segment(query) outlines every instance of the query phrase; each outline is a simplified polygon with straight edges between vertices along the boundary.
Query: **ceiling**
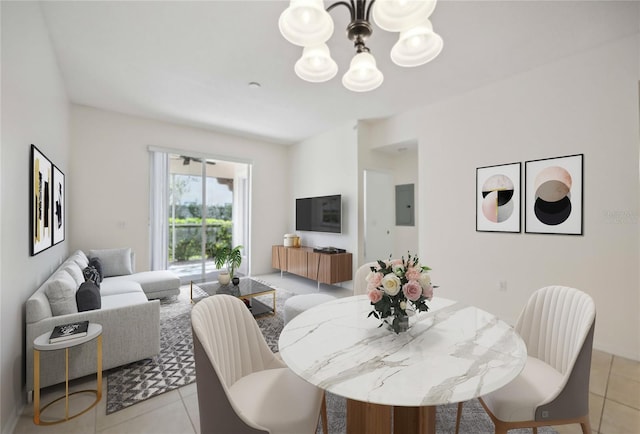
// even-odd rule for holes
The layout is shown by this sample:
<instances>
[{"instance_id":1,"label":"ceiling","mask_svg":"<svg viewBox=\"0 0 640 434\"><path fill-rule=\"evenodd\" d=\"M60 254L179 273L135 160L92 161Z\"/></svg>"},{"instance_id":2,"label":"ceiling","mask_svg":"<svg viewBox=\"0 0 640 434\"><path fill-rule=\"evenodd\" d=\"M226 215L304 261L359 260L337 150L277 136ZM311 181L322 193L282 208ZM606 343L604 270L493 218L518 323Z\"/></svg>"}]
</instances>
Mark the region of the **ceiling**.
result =
<instances>
[{"instance_id":1,"label":"ceiling","mask_svg":"<svg viewBox=\"0 0 640 434\"><path fill-rule=\"evenodd\" d=\"M639 31L640 14L638 2L591 1L440 1L431 17L434 28L444 39L444 50L434 61L416 68L401 68L390 62L389 53L398 36L376 28L368 44L386 78L381 87L369 93L353 93L342 86L341 79L354 53L352 44L345 36L348 12L343 6L331 10L336 29L328 44L339 67L338 75L328 83L314 84L300 80L292 69L302 49L289 43L279 33L277 22L288 1L230 1L54 1L41 3L68 93L73 103L285 144L295 143L353 120L378 119L448 98ZM249 88L249 82L260 82L260 88Z\"/></svg>"}]
</instances>

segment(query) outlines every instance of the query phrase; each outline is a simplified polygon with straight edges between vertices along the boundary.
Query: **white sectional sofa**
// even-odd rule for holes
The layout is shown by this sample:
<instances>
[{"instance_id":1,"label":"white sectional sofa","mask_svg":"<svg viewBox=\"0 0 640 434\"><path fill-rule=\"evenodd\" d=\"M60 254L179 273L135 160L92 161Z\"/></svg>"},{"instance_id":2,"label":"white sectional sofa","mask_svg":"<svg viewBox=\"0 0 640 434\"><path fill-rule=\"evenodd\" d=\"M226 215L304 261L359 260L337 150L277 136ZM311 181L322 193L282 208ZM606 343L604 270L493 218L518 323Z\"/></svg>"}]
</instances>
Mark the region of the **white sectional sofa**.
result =
<instances>
[{"instance_id":1,"label":"white sectional sofa","mask_svg":"<svg viewBox=\"0 0 640 434\"><path fill-rule=\"evenodd\" d=\"M54 326L83 320L101 324L103 340L103 371L156 355L160 350L160 300L151 300L179 293L180 282L178 277L170 271L154 271L135 273L131 264L128 269L116 266L116 273L130 271L131 274L112 276L107 272L100 285L99 294L101 305L99 309L78 312L70 303L69 298L72 290L75 304L75 292L84 280L82 272L88 265L89 257L79 249L63 262L58 268L36 291L26 302L26 383L28 392L33 391L33 342L36 337L52 330ZM96 373L96 340L86 344L71 348L69 354L69 379ZM64 351L47 351L40 354L40 386L44 387L65 381ZM97 251L89 251L89 256L106 252L119 258L133 257L129 248ZM106 268L110 265L107 260Z\"/></svg>"}]
</instances>

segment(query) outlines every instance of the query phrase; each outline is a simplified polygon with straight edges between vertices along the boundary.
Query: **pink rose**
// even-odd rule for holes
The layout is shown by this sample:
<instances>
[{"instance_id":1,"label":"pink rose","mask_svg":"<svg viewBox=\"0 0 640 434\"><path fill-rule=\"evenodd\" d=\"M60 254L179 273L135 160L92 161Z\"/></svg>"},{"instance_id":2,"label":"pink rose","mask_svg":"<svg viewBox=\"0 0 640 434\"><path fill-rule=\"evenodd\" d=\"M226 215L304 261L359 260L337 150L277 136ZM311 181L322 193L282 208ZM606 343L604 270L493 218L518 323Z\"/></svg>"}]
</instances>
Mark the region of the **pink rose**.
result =
<instances>
[{"instance_id":1,"label":"pink rose","mask_svg":"<svg viewBox=\"0 0 640 434\"><path fill-rule=\"evenodd\" d=\"M382 298L382 291L375 289L371 290L369 290L367 295L370 301L375 304L375 303L379 302Z\"/></svg>"},{"instance_id":2,"label":"pink rose","mask_svg":"<svg viewBox=\"0 0 640 434\"><path fill-rule=\"evenodd\" d=\"M382 281L383 276L382 273L376 272L370 272L366 278L366 280L368 283L367 287L371 290L380 286Z\"/></svg>"},{"instance_id":3,"label":"pink rose","mask_svg":"<svg viewBox=\"0 0 640 434\"><path fill-rule=\"evenodd\" d=\"M417 301L423 293L422 288L418 282L414 280L410 280L410 281L406 283L403 287L403 292L407 299L411 301Z\"/></svg>"},{"instance_id":4,"label":"pink rose","mask_svg":"<svg viewBox=\"0 0 640 434\"><path fill-rule=\"evenodd\" d=\"M428 300L432 300L433 296L433 286L429 284L430 285L425 286L423 290L423 294L426 299Z\"/></svg>"},{"instance_id":5,"label":"pink rose","mask_svg":"<svg viewBox=\"0 0 640 434\"><path fill-rule=\"evenodd\" d=\"M405 277L409 280L414 280L416 281L420 279L421 273L422 275L421 269L413 267L409 267L405 273Z\"/></svg>"}]
</instances>

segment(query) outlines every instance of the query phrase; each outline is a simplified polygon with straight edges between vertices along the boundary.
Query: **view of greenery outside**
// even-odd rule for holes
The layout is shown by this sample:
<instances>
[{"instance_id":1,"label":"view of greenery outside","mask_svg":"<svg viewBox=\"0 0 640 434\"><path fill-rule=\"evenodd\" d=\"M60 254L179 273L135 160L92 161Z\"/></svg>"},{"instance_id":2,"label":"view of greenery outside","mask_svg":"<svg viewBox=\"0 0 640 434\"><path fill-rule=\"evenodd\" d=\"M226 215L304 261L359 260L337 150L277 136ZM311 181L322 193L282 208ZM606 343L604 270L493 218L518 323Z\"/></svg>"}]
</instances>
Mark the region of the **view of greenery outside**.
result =
<instances>
[{"instance_id":1,"label":"view of greenery outside","mask_svg":"<svg viewBox=\"0 0 640 434\"><path fill-rule=\"evenodd\" d=\"M175 218L169 217L169 263L202 259L201 251L202 229L202 210L200 205L195 203L175 206ZM207 258L212 258L216 248L224 246L231 247L232 232L231 209L231 204L207 206L206 231L206 243L205 252Z\"/></svg>"}]
</instances>

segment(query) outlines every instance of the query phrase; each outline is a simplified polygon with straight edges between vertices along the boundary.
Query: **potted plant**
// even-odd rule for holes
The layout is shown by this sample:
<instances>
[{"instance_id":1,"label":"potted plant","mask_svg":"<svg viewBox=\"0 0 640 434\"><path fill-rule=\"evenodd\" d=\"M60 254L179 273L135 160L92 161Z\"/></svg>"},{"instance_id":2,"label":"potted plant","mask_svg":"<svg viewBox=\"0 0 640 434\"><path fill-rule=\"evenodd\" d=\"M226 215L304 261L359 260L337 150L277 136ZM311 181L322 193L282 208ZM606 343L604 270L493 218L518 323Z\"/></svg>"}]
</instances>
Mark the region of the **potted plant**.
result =
<instances>
[{"instance_id":1,"label":"potted plant","mask_svg":"<svg viewBox=\"0 0 640 434\"><path fill-rule=\"evenodd\" d=\"M218 282L222 285L227 285L230 281L231 277L228 270L226 266L228 259L228 253L230 250L227 246L223 246L215 249L213 257L216 268L219 270L218 275Z\"/></svg>"},{"instance_id":2,"label":"potted plant","mask_svg":"<svg viewBox=\"0 0 640 434\"><path fill-rule=\"evenodd\" d=\"M241 250L244 247L241 245L239 245L227 250L227 264L229 265L230 273L234 285L238 285L239 281L239 277L235 276L235 272L240 266L242 261L242 257Z\"/></svg>"}]
</instances>

